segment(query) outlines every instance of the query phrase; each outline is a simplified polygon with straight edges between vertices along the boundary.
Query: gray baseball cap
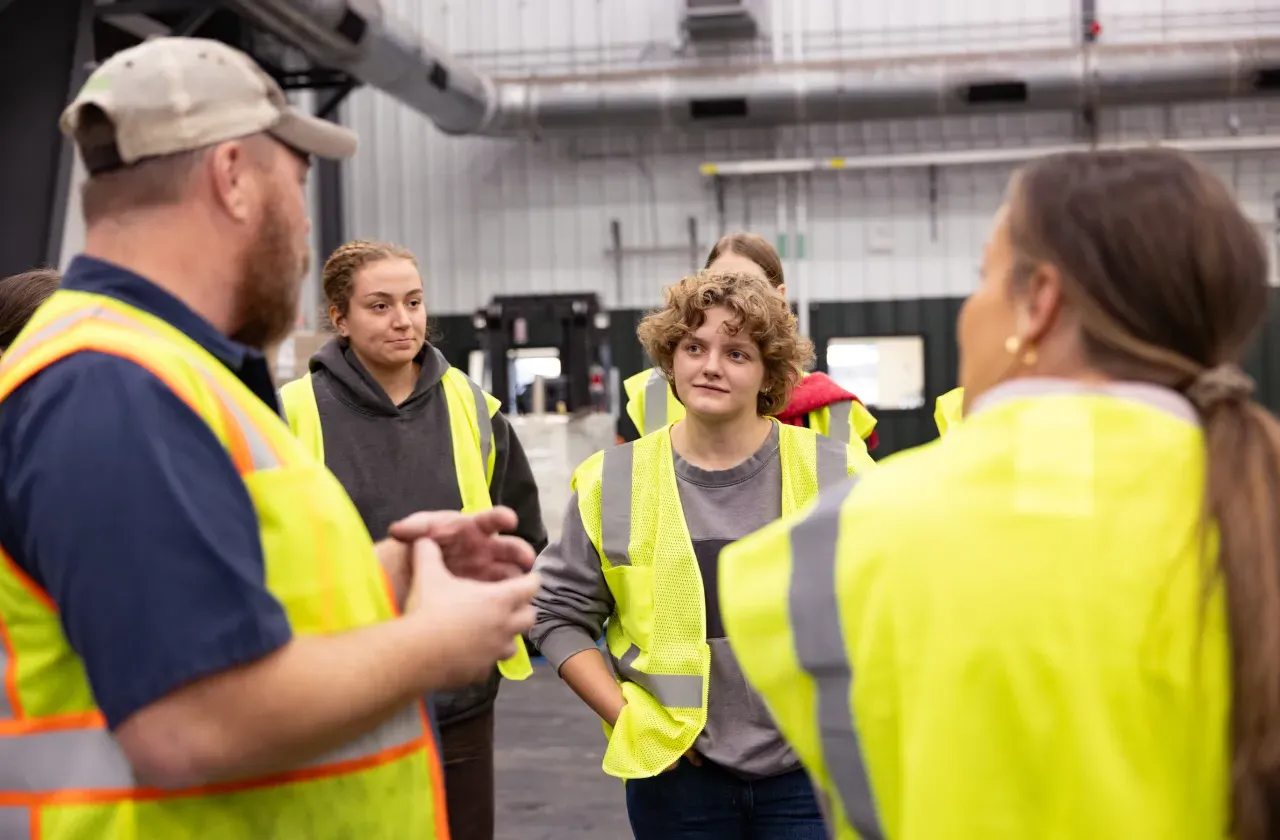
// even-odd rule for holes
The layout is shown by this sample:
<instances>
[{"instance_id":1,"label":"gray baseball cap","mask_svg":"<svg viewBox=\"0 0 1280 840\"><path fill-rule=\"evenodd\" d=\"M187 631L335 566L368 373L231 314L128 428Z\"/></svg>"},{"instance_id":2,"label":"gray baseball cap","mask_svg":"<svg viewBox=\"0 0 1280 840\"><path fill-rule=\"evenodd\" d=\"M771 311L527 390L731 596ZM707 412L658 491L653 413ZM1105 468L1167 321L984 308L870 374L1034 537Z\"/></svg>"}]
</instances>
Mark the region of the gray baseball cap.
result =
<instances>
[{"instance_id":1,"label":"gray baseball cap","mask_svg":"<svg viewBox=\"0 0 1280 840\"><path fill-rule=\"evenodd\" d=\"M304 114L290 106L281 87L246 54L217 40L181 37L158 37L113 55L95 70L59 120L62 133L76 138L86 106L96 106L113 125L109 154L104 157L102 149L80 148L91 173L130 165L145 158L182 152L262 132L304 154L333 159L349 158L357 149L356 133L336 124Z\"/></svg>"}]
</instances>

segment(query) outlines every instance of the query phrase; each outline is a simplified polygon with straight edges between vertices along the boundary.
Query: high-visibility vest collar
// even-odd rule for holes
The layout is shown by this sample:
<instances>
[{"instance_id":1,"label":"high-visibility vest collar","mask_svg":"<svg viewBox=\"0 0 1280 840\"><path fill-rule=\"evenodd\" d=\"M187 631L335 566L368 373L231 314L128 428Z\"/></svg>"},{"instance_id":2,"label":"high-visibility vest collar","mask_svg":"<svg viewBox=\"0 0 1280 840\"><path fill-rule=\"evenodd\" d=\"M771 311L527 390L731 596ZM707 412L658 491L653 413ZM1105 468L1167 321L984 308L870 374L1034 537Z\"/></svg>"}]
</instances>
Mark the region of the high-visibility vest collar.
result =
<instances>
[{"instance_id":1,"label":"high-visibility vest collar","mask_svg":"<svg viewBox=\"0 0 1280 840\"><path fill-rule=\"evenodd\" d=\"M628 400L625 409L640 435L652 433L685 417L685 410L666 377L656 367L630 376L622 384ZM877 420L864 405L853 400L841 400L808 413L808 427L821 434L846 443L867 439L877 426Z\"/></svg>"},{"instance_id":2,"label":"high-visibility vest collar","mask_svg":"<svg viewBox=\"0 0 1280 840\"><path fill-rule=\"evenodd\" d=\"M493 508L490 487L492 481L496 456L493 440L493 418L501 404L461 371L451 365L441 379L447 407L456 478L464 513L475 513ZM315 390L315 380L310 372L280 388L280 399L291 430L317 460L324 461L324 435ZM526 680L533 674L532 662L522 639L516 638L516 654L498 663L499 673L508 680Z\"/></svg>"},{"instance_id":3,"label":"high-visibility vest collar","mask_svg":"<svg viewBox=\"0 0 1280 840\"><path fill-rule=\"evenodd\" d=\"M598 554L616 608L606 625L606 644L627 703L614 728L605 727L610 739L603 766L606 773L623 778L652 777L669 766L694 743L706 724L710 653L706 638L703 582L681 506L668 428L663 428L636 441L599 452L578 468L573 479L583 525ZM854 472L875 466L863 447L844 445L804 428L778 424L782 475L781 500L784 514L808 505L821 488L836 486ZM846 457L830 457L836 448Z\"/></svg>"}]
</instances>

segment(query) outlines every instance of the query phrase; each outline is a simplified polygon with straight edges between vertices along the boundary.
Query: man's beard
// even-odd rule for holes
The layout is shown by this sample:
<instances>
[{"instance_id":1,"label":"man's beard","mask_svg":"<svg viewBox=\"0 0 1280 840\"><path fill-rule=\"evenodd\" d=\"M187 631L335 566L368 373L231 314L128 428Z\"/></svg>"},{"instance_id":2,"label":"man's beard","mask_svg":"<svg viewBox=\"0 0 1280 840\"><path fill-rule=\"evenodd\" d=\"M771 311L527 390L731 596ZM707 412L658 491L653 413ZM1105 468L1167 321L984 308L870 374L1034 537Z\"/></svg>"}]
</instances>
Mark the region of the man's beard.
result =
<instances>
[{"instance_id":1,"label":"man's beard","mask_svg":"<svg viewBox=\"0 0 1280 840\"><path fill-rule=\"evenodd\" d=\"M290 334L296 322L302 283L309 267L309 254L305 249L299 255L292 245L294 238L287 224L277 196L269 204L255 240L246 254L241 273L244 280L237 292L237 321L240 325L230 337L240 343L261 350L279 343Z\"/></svg>"}]
</instances>

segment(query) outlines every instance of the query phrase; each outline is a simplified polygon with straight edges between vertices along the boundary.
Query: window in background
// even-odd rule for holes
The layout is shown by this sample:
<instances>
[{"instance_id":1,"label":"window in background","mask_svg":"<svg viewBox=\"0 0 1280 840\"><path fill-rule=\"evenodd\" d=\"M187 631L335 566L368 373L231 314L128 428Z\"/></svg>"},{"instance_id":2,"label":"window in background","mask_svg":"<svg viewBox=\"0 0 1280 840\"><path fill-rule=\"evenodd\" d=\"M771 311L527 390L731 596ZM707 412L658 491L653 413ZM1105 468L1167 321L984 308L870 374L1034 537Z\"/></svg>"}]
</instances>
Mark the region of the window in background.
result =
<instances>
[{"instance_id":1,"label":"window in background","mask_svg":"<svg viewBox=\"0 0 1280 840\"><path fill-rule=\"evenodd\" d=\"M537 375L549 380L557 378L561 375L561 365L558 348L519 348L506 351L511 364L512 375L511 379L518 393L531 384Z\"/></svg>"},{"instance_id":2,"label":"window in background","mask_svg":"<svg viewBox=\"0 0 1280 840\"><path fill-rule=\"evenodd\" d=\"M536 377L544 378L546 404L552 411L557 404L565 399L559 350L553 347L522 347L507 350L511 391L509 404L515 407L515 413L526 414L534 410L532 386Z\"/></svg>"},{"instance_id":3,"label":"window in background","mask_svg":"<svg viewBox=\"0 0 1280 840\"><path fill-rule=\"evenodd\" d=\"M842 337L829 340L826 352L827 374L841 386L855 394L867 406L886 410L909 410L924 407L924 345L921 336L894 336L858 338Z\"/></svg>"}]
</instances>

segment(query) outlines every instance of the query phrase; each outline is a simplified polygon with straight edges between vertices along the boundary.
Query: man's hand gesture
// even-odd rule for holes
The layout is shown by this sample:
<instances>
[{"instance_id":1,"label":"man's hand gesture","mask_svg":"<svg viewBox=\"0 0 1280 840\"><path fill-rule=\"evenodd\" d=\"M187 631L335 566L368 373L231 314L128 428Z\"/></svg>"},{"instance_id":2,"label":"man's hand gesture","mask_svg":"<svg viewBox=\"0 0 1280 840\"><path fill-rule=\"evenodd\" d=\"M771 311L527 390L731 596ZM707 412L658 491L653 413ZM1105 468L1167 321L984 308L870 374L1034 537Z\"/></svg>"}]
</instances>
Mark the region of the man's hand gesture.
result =
<instances>
[{"instance_id":1,"label":"man's hand gesture","mask_svg":"<svg viewBox=\"0 0 1280 840\"><path fill-rule=\"evenodd\" d=\"M428 637L439 688L459 687L476 683L488 676L497 662L516 653L515 640L532 628L535 615L531 600L539 588L537 573L524 573L498 581L480 582L460 578L446 569L439 546L433 540L424 538L413 543L413 584L406 611L406 619L415 625Z\"/></svg>"},{"instance_id":2,"label":"man's hand gesture","mask_svg":"<svg viewBox=\"0 0 1280 840\"><path fill-rule=\"evenodd\" d=\"M405 543L411 543L420 539L430 539L439 547L445 568L455 576L481 581L498 581L522 575L532 569L536 557L532 549L523 539L501 533L513 529L517 523L516 513L508 507L496 507L487 511L471 514L449 511L431 511L415 513L392 524L388 536Z\"/></svg>"}]
</instances>

